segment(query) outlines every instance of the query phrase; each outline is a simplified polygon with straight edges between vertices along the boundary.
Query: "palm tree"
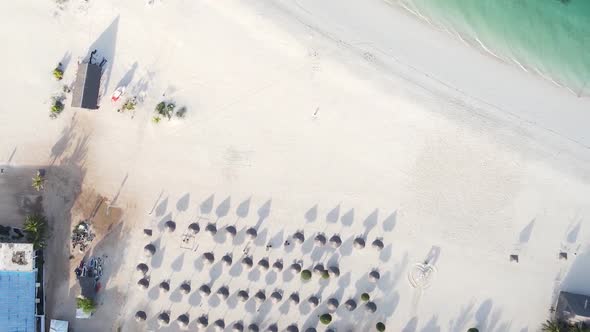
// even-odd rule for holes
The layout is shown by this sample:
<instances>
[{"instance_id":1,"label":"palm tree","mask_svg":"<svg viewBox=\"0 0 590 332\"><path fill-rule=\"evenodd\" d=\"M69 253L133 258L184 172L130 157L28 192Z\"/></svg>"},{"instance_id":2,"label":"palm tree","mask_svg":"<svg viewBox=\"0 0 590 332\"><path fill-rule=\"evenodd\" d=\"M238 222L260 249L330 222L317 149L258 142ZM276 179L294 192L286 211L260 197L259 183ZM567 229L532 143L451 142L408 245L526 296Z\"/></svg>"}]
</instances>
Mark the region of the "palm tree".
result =
<instances>
[{"instance_id":1,"label":"palm tree","mask_svg":"<svg viewBox=\"0 0 590 332\"><path fill-rule=\"evenodd\" d=\"M541 330L547 332L566 332L566 328L564 328L563 324L557 320L553 319L552 320L548 320L544 323L542 325Z\"/></svg>"},{"instance_id":2,"label":"palm tree","mask_svg":"<svg viewBox=\"0 0 590 332\"><path fill-rule=\"evenodd\" d=\"M38 170L36 176L32 178L32 187L38 191L42 190L43 189L44 179L39 171Z\"/></svg>"},{"instance_id":3,"label":"palm tree","mask_svg":"<svg viewBox=\"0 0 590 332\"><path fill-rule=\"evenodd\" d=\"M24 223L24 230L27 234L28 238L33 244L35 249L40 249L45 246L45 242L46 230L47 226L45 217L36 214L27 216Z\"/></svg>"}]
</instances>

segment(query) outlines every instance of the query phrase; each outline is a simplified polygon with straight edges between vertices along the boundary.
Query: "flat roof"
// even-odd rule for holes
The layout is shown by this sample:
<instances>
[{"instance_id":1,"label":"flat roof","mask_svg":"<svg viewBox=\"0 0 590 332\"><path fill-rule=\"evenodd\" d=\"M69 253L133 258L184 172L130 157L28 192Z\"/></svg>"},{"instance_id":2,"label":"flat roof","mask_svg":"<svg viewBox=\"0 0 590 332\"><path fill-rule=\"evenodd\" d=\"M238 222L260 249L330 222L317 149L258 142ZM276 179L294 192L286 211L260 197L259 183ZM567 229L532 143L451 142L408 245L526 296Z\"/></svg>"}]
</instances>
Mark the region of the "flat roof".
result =
<instances>
[{"instance_id":1,"label":"flat roof","mask_svg":"<svg viewBox=\"0 0 590 332\"><path fill-rule=\"evenodd\" d=\"M80 63L76 74L76 78L72 90L72 107L78 107L88 109L98 109L98 102L102 70L100 66L92 63Z\"/></svg>"},{"instance_id":2,"label":"flat roof","mask_svg":"<svg viewBox=\"0 0 590 332\"><path fill-rule=\"evenodd\" d=\"M33 271L34 267L34 251L33 244L29 243L0 243L0 271L11 271L22 272Z\"/></svg>"},{"instance_id":3,"label":"flat roof","mask_svg":"<svg viewBox=\"0 0 590 332\"><path fill-rule=\"evenodd\" d=\"M29 272L0 271L0 330L5 331L30 332L35 332L36 280L36 272Z\"/></svg>"}]
</instances>

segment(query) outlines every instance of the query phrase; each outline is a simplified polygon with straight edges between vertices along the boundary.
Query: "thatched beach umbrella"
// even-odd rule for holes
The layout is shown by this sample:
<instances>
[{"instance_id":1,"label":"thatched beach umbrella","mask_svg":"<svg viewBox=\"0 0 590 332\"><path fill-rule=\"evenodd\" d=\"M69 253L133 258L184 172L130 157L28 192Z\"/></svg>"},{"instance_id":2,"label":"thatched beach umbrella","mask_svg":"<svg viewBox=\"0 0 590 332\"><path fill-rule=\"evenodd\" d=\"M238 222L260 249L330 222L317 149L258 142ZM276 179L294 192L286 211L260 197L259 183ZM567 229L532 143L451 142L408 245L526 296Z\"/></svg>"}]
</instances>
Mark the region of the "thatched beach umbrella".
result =
<instances>
[{"instance_id":1,"label":"thatched beach umbrella","mask_svg":"<svg viewBox=\"0 0 590 332\"><path fill-rule=\"evenodd\" d=\"M259 260L258 264L262 269L267 270L269 269L269 262L268 258L261 258L263 259Z\"/></svg>"},{"instance_id":2,"label":"thatched beach umbrella","mask_svg":"<svg viewBox=\"0 0 590 332\"><path fill-rule=\"evenodd\" d=\"M290 267L291 270L295 273L300 273L302 269L301 264L297 263L293 263Z\"/></svg>"},{"instance_id":3,"label":"thatched beach umbrella","mask_svg":"<svg viewBox=\"0 0 590 332\"><path fill-rule=\"evenodd\" d=\"M280 260L278 260L274 262L272 268L277 272L279 272L283 270L283 262Z\"/></svg>"},{"instance_id":4,"label":"thatched beach umbrella","mask_svg":"<svg viewBox=\"0 0 590 332\"><path fill-rule=\"evenodd\" d=\"M355 237L353 244L355 248L359 249L363 249L365 246L365 240L361 237L357 237L356 239Z\"/></svg>"},{"instance_id":5,"label":"thatched beach umbrella","mask_svg":"<svg viewBox=\"0 0 590 332\"><path fill-rule=\"evenodd\" d=\"M229 288L226 286L221 286L217 291L216 293L223 298L226 299L229 297Z\"/></svg>"},{"instance_id":6,"label":"thatched beach umbrella","mask_svg":"<svg viewBox=\"0 0 590 332\"><path fill-rule=\"evenodd\" d=\"M381 239L377 239L372 242L372 247L378 250L382 250L384 248L384 244L382 240Z\"/></svg>"},{"instance_id":7,"label":"thatched beach umbrella","mask_svg":"<svg viewBox=\"0 0 590 332\"><path fill-rule=\"evenodd\" d=\"M336 311L339 305L339 301L338 300L334 298L330 298L328 301L328 306L327 304L328 309L332 312Z\"/></svg>"},{"instance_id":8,"label":"thatched beach umbrella","mask_svg":"<svg viewBox=\"0 0 590 332\"><path fill-rule=\"evenodd\" d=\"M273 303L277 303L281 301L283 296L282 297L282 293L278 291L274 291L271 295L271 300L272 298Z\"/></svg>"},{"instance_id":9,"label":"thatched beach umbrella","mask_svg":"<svg viewBox=\"0 0 590 332\"><path fill-rule=\"evenodd\" d=\"M214 322L215 327L219 330L221 330L225 329L225 321L223 319L219 319Z\"/></svg>"},{"instance_id":10,"label":"thatched beach umbrella","mask_svg":"<svg viewBox=\"0 0 590 332\"><path fill-rule=\"evenodd\" d=\"M232 331L235 332L243 332L244 328L243 322L239 321L235 323L234 323L232 327Z\"/></svg>"},{"instance_id":11,"label":"thatched beach umbrella","mask_svg":"<svg viewBox=\"0 0 590 332\"><path fill-rule=\"evenodd\" d=\"M203 258L208 264L212 264L215 260L214 254L211 252L206 252L202 254Z\"/></svg>"},{"instance_id":12,"label":"thatched beach umbrella","mask_svg":"<svg viewBox=\"0 0 590 332\"><path fill-rule=\"evenodd\" d=\"M245 290L240 290L237 295L238 299L239 299L243 302L247 301L249 299L249 295L247 291Z\"/></svg>"},{"instance_id":13,"label":"thatched beach umbrella","mask_svg":"<svg viewBox=\"0 0 590 332\"><path fill-rule=\"evenodd\" d=\"M293 234L293 238L296 243L301 244L305 241L305 237L303 232L301 231L297 231L297 232Z\"/></svg>"},{"instance_id":14,"label":"thatched beach umbrella","mask_svg":"<svg viewBox=\"0 0 590 332\"><path fill-rule=\"evenodd\" d=\"M314 242L315 240L316 245L320 246L324 246L326 243L326 238L324 234L320 233L318 233L315 237Z\"/></svg>"},{"instance_id":15,"label":"thatched beach umbrella","mask_svg":"<svg viewBox=\"0 0 590 332\"><path fill-rule=\"evenodd\" d=\"M259 332L259 328L257 324L253 323L248 326L248 331L251 332Z\"/></svg>"},{"instance_id":16,"label":"thatched beach umbrella","mask_svg":"<svg viewBox=\"0 0 590 332\"><path fill-rule=\"evenodd\" d=\"M178 316L177 320L176 320L178 324L181 328L184 328L188 327L189 321L190 321L189 316L188 314L180 314L182 315Z\"/></svg>"},{"instance_id":17,"label":"thatched beach umbrella","mask_svg":"<svg viewBox=\"0 0 590 332\"><path fill-rule=\"evenodd\" d=\"M191 286L189 282L183 282L180 287L180 289L183 294L187 294L190 293L191 289Z\"/></svg>"},{"instance_id":18,"label":"thatched beach umbrella","mask_svg":"<svg viewBox=\"0 0 590 332\"><path fill-rule=\"evenodd\" d=\"M375 313L377 309L377 307L375 303L370 301L366 303L365 306L368 312Z\"/></svg>"},{"instance_id":19,"label":"thatched beach umbrella","mask_svg":"<svg viewBox=\"0 0 590 332\"><path fill-rule=\"evenodd\" d=\"M227 225L225 229L228 234L233 237L235 237L237 233L237 231L236 227L232 225Z\"/></svg>"},{"instance_id":20,"label":"thatched beach umbrella","mask_svg":"<svg viewBox=\"0 0 590 332\"><path fill-rule=\"evenodd\" d=\"M158 319L158 323L161 325L168 325L170 322L170 317L168 313L167 312L163 312L159 314Z\"/></svg>"},{"instance_id":21,"label":"thatched beach umbrella","mask_svg":"<svg viewBox=\"0 0 590 332\"><path fill-rule=\"evenodd\" d=\"M196 235L197 234L200 232L200 228L199 224L195 222L196 223L191 223L188 227L188 228L192 233Z\"/></svg>"},{"instance_id":22,"label":"thatched beach umbrella","mask_svg":"<svg viewBox=\"0 0 590 332\"><path fill-rule=\"evenodd\" d=\"M308 302L311 306L316 307L319 305L319 298L316 296L313 295L308 298Z\"/></svg>"},{"instance_id":23,"label":"thatched beach umbrella","mask_svg":"<svg viewBox=\"0 0 590 332\"><path fill-rule=\"evenodd\" d=\"M137 311L135 315L135 320L138 322L142 322L146 320L147 316L145 312L143 311Z\"/></svg>"},{"instance_id":24,"label":"thatched beach umbrella","mask_svg":"<svg viewBox=\"0 0 590 332\"><path fill-rule=\"evenodd\" d=\"M325 270L323 264L318 263L318 264L315 265L313 271L314 272L317 274L322 274L324 271Z\"/></svg>"},{"instance_id":25,"label":"thatched beach umbrella","mask_svg":"<svg viewBox=\"0 0 590 332\"><path fill-rule=\"evenodd\" d=\"M340 276L340 272L339 268L335 266L332 266L328 268L328 270L329 274L333 277L336 277Z\"/></svg>"},{"instance_id":26,"label":"thatched beach umbrella","mask_svg":"<svg viewBox=\"0 0 590 332\"><path fill-rule=\"evenodd\" d=\"M369 280L372 282L377 282L380 278L380 273L376 270L372 270L369 274Z\"/></svg>"},{"instance_id":27,"label":"thatched beach umbrella","mask_svg":"<svg viewBox=\"0 0 590 332\"><path fill-rule=\"evenodd\" d=\"M197 320L197 324L200 328L204 328L208 326L209 321L208 320L208 316L206 315L201 315Z\"/></svg>"},{"instance_id":28,"label":"thatched beach umbrella","mask_svg":"<svg viewBox=\"0 0 590 332\"><path fill-rule=\"evenodd\" d=\"M354 299L350 299L345 302L345 304L346 308L350 311L352 311L356 309L357 308L357 304L355 300Z\"/></svg>"},{"instance_id":29,"label":"thatched beach umbrella","mask_svg":"<svg viewBox=\"0 0 590 332\"><path fill-rule=\"evenodd\" d=\"M299 329L297 325L296 324L292 324L288 326L286 330L288 331L286 332L299 332Z\"/></svg>"},{"instance_id":30,"label":"thatched beach umbrella","mask_svg":"<svg viewBox=\"0 0 590 332\"><path fill-rule=\"evenodd\" d=\"M137 283L137 284L140 289L144 289L144 290L148 288L149 286L149 280L146 278L141 278Z\"/></svg>"},{"instance_id":31,"label":"thatched beach umbrella","mask_svg":"<svg viewBox=\"0 0 590 332\"><path fill-rule=\"evenodd\" d=\"M176 223L174 221L170 220L165 222L165 229L170 233L174 232L176 228Z\"/></svg>"},{"instance_id":32,"label":"thatched beach umbrella","mask_svg":"<svg viewBox=\"0 0 590 332\"><path fill-rule=\"evenodd\" d=\"M136 270L141 273L145 275L149 270L149 268L146 264L142 263L141 263L137 265Z\"/></svg>"},{"instance_id":33,"label":"thatched beach umbrella","mask_svg":"<svg viewBox=\"0 0 590 332\"><path fill-rule=\"evenodd\" d=\"M156 250L155 246L154 245L150 243L145 246L144 249L145 256L150 257L151 257L155 254Z\"/></svg>"},{"instance_id":34,"label":"thatched beach umbrella","mask_svg":"<svg viewBox=\"0 0 590 332\"><path fill-rule=\"evenodd\" d=\"M259 302L262 302L266 300L266 296L263 290L259 290L255 295L255 299Z\"/></svg>"},{"instance_id":35,"label":"thatched beach umbrella","mask_svg":"<svg viewBox=\"0 0 590 332\"><path fill-rule=\"evenodd\" d=\"M211 294L211 290L209 286L205 284L204 284L200 286L199 291L203 296L209 296Z\"/></svg>"},{"instance_id":36,"label":"thatched beach umbrella","mask_svg":"<svg viewBox=\"0 0 590 332\"><path fill-rule=\"evenodd\" d=\"M330 244L333 248L337 248L341 246L342 242L342 240L340 236L336 234L330 238Z\"/></svg>"},{"instance_id":37,"label":"thatched beach umbrella","mask_svg":"<svg viewBox=\"0 0 590 332\"><path fill-rule=\"evenodd\" d=\"M257 230L254 228L248 228L246 232L247 235L250 240L254 240L257 236Z\"/></svg>"},{"instance_id":38,"label":"thatched beach umbrella","mask_svg":"<svg viewBox=\"0 0 590 332\"><path fill-rule=\"evenodd\" d=\"M162 281L159 285L160 290L162 290L164 292L168 292L170 289L170 285L168 281Z\"/></svg>"},{"instance_id":39,"label":"thatched beach umbrella","mask_svg":"<svg viewBox=\"0 0 590 332\"><path fill-rule=\"evenodd\" d=\"M292 303L296 305L299 304L300 300L299 294L296 292L295 292L290 295L289 299Z\"/></svg>"},{"instance_id":40,"label":"thatched beach umbrella","mask_svg":"<svg viewBox=\"0 0 590 332\"><path fill-rule=\"evenodd\" d=\"M217 231L217 228L215 224L209 223L206 227L206 232L210 233L211 237L212 236L216 235Z\"/></svg>"},{"instance_id":41,"label":"thatched beach umbrella","mask_svg":"<svg viewBox=\"0 0 590 332\"><path fill-rule=\"evenodd\" d=\"M242 264L247 267L250 268L254 267L253 266L253 261L252 257L248 256L245 256L242 260Z\"/></svg>"},{"instance_id":42,"label":"thatched beach umbrella","mask_svg":"<svg viewBox=\"0 0 590 332\"><path fill-rule=\"evenodd\" d=\"M228 266L230 266L232 264L233 260L231 254L227 253L229 254L227 254L222 257L222 261Z\"/></svg>"}]
</instances>

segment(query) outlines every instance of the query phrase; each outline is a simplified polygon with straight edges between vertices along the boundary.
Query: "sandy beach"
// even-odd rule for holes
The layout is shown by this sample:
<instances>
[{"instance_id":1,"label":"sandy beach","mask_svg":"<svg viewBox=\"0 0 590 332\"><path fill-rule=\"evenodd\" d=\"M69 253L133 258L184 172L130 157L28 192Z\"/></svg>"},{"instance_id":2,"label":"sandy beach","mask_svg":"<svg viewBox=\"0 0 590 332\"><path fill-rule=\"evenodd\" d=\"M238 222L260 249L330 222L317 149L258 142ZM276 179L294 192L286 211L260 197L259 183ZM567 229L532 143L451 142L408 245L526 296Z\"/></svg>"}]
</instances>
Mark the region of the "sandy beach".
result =
<instances>
[{"instance_id":1,"label":"sandy beach","mask_svg":"<svg viewBox=\"0 0 590 332\"><path fill-rule=\"evenodd\" d=\"M75 331L179 331L175 318L188 312L193 331L200 315L208 314L211 332L215 321L223 318L228 332L236 321L259 324L261 331L276 323L282 332L289 324L341 331L372 331L377 322L385 322L389 331L464 331L476 325L480 331L536 331L547 318L559 289L590 293L585 279L590 267L589 237L590 191L590 102L531 74L486 55L431 27L397 7L379 0L217 1L69 1L64 4L26 0L0 4L1 38L8 47L0 56L6 66L0 84L5 96L0 111L0 163L4 168L45 165L78 169L80 193L69 193L74 209L97 194L122 213L117 222L104 229L91 252L108 257L97 313L90 320L74 320L75 277L71 268L66 277L50 281L57 291L48 293L48 318L68 319ZM71 94L57 120L48 118L51 98L74 80L77 62L94 49L108 59L102 84L105 95L97 112L70 108ZM339 266L340 276L303 282L287 268L297 260L305 268ZM152 123L153 109L161 100L171 100L188 108L186 118ZM141 100L134 112L118 113L109 96L121 84ZM251 298L258 290L283 292L282 302L237 301L237 291L248 288ZM425 289L412 288L410 277L415 266L426 261L435 269ZM360 308L349 314L343 303L368 291L378 308L374 314ZM341 302L329 327L318 323L330 297ZM136 264L149 264L150 288L138 290ZM341 236L342 247L318 246L313 239L318 233ZM201 284L231 289L227 300L197 292ZM44 197L43 203L52 223L71 222L57 216L68 215ZM181 239L193 221L202 227L188 250ZM280 272L255 267L259 259L268 258L271 264L281 259L286 267ZM63 81L58 83L50 74L59 61L66 67ZM171 325L160 327L155 318L161 311L170 311ZM63 253L69 242L49 242L49 253ZM150 242L158 247L155 256L146 259L142 248ZM183 281L190 281L192 292L183 296L177 289ZM252 255L255 266L250 270L240 263L244 255ZM147 322L137 323L133 316L138 309L147 312ZM315 294L323 300L317 308L310 307L306 299ZM297 245L290 236L302 230L307 240ZM208 223L216 224L219 232L213 237L204 230ZM368 281L368 273L376 268L382 277L376 282ZM170 293L159 292L158 283L170 280ZM208 266L201 255L212 251L216 261ZM368 242L363 250L352 245L357 236ZM220 262L225 253L234 257L231 267ZM177 230L169 234L163 225L172 219ZM238 230L234 239L223 229L231 224ZM287 302L291 293L299 293L301 304ZM245 232L253 226L259 235L250 241ZM381 238L385 247L379 252L370 243ZM558 260L559 252L568 252L569 260ZM144 228L153 229L152 238L143 235ZM519 263L509 261L509 255L519 255Z\"/></svg>"}]
</instances>

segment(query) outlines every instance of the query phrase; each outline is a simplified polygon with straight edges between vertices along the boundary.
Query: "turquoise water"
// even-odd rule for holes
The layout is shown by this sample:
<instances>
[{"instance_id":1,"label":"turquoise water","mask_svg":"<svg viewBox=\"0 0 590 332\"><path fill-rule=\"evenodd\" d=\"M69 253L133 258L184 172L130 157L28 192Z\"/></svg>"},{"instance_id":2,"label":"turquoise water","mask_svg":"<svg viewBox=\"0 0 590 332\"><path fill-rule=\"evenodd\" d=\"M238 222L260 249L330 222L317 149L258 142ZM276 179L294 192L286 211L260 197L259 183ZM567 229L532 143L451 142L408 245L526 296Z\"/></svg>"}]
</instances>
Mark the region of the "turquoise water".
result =
<instances>
[{"instance_id":1,"label":"turquoise water","mask_svg":"<svg viewBox=\"0 0 590 332\"><path fill-rule=\"evenodd\" d=\"M400 4L423 17L433 24L443 28L467 42L487 50L507 62L566 87L576 95L590 96L590 0L408 0L396 0Z\"/></svg>"}]
</instances>

